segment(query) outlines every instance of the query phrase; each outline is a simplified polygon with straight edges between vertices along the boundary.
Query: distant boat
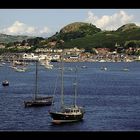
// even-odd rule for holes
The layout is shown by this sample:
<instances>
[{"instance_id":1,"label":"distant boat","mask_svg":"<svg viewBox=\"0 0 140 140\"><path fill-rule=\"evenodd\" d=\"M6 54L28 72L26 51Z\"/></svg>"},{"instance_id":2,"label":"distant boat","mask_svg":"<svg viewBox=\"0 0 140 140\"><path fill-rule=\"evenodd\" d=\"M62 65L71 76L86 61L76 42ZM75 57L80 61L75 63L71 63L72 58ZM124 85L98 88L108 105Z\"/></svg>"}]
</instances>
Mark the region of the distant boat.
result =
<instances>
[{"instance_id":1,"label":"distant boat","mask_svg":"<svg viewBox=\"0 0 140 140\"><path fill-rule=\"evenodd\" d=\"M53 96L43 97L38 97L38 61L36 61L36 77L35 88L34 99L33 99L29 101L24 101L25 108L26 107L33 107L46 106L50 106L52 104L53 100Z\"/></svg>"},{"instance_id":2,"label":"distant boat","mask_svg":"<svg viewBox=\"0 0 140 140\"><path fill-rule=\"evenodd\" d=\"M129 69L128 68L124 68L123 71L129 71Z\"/></svg>"},{"instance_id":3,"label":"distant boat","mask_svg":"<svg viewBox=\"0 0 140 140\"><path fill-rule=\"evenodd\" d=\"M21 62L17 60L16 59L15 61L13 57L13 61L11 65L12 66L8 66L12 68L17 72L25 72L27 68L26 69L27 63L23 62L25 61Z\"/></svg>"},{"instance_id":4,"label":"distant boat","mask_svg":"<svg viewBox=\"0 0 140 140\"><path fill-rule=\"evenodd\" d=\"M61 75L61 101L60 110L56 111L51 110L49 113L52 119L52 123L56 124L67 123L81 121L83 118L84 114L84 110L83 108L78 106L76 103L76 98L77 92L76 88L77 86L76 79L77 81L77 76L76 76L74 85L75 89L74 96L75 101L74 99L74 105L66 107L64 104L64 95L63 91L64 93L63 80L63 62L62 62ZM60 60L62 61L63 61L64 60ZM77 69L76 70L77 72Z\"/></svg>"},{"instance_id":5,"label":"distant boat","mask_svg":"<svg viewBox=\"0 0 140 140\"><path fill-rule=\"evenodd\" d=\"M41 62L41 66L42 64L45 68L49 69L52 69L53 68L53 64L52 66L48 60L43 60L45 61L39 61Z\"/></svg>"},{"instance_id":6,"label":"distant boat","mask_svg":"<svg viewBox=\"0 0 140 140\"><path fill-rule=\"evenodd\" d=\"M2 80L2 85L5 86L9 86L9 81L8 80L4 80L3 82Z\"/></svg>"},{"instance_id":7,"label":"distant boat","mask_svg":"<svg viewBox=\"0 0 140 140\"><path fill-rule=\"evenodd\" d=\"M84 65L80 68L86 68L88 67Z\"/></svg>"},{"instance_id":8,"label":"distant boat","mask_svg":"<svg viewBox=\"0 0 140 140\"><path fill-rule=\"evenodd\" d=\"M102 59L98 62L106 62L106 61Z\"/></svg>"},{"instance_id":9,"label":"distant boat","mask_svg":"<svg viewBox=\"0 0 140 140\"><path fill-rule=\"evenodd\" d=\"M101 67L101 71L102 70L106 71L107 69L107 67Z\"/></svg>"},{"instance_id":10,"label":"distant boat","mask_svg":"<svg viewBox=\"0 0 140 140\"><path fill-rule=\"evenodd\" d=\"M14 69L18 72L25 72L26 70L26 68L19 68L15 67Z\"/></svg>"}]
</instances>

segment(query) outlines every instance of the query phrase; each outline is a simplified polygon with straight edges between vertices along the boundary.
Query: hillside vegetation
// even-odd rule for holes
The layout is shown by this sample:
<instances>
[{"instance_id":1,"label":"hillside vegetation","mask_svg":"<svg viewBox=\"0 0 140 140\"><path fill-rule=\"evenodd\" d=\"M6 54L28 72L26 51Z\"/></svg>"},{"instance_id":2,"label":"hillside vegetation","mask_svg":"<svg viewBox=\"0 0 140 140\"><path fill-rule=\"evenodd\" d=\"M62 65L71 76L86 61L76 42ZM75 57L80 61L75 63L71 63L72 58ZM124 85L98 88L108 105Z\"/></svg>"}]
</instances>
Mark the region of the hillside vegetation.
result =
<instances>
[{"instance_id":1,"label":"hillside vegetation","mask_svg":"<svg viewBox=\"0 0 140 140\"><path fill-rule=\"evenodd\" d=\"M0 34L0 42L3 43L7 43L16 42L20 42L24 40L31 39L29 38L33 38L35 37L23 36L19 36L21 35L16 36L3 34Z\"/></svg>"},{"instance_id":2,"label":"hillside vegetation","mask_svg":"<svg viewBox=\"0 0 140 140\"><path fill-rule=\"evenodd\" d=\"M103 31L95 26L91 24L83 23L76 22L68 25L61 29L59 33L57 33L48 39L47 41L58 41L55 47L60 48L71 48L75 47L80 48L87 48L85 49L94 48L107 48L114 49L116 43L120 45L118 46L124 47L126 43L127 42L132 40L135 41L140 40L140 27L135 25L134 23L127 24L122 26L115 31ZM63 46L59 41L60 39L61 41L61 39L64 40ZM138 44L137 47L140 47Z\"/></svg>"},{"instance_id":3,"label":"hillside vegetation","mask_svg":"<svg viewBox=\"0 0 140 140\"><path fill-rule=\"evenodd\" d=\"M100 29L95 26L91 24L79 22L75 22L75 23L70 24L61 29L59 33L57 32L56 34L49 38L50 42L52 40L59 40L61 39L65 41L69 41L70 40L84 37L95 34L101 31L101 29Z\"/></svg>"},{"instance_id":4,"label":"hillside vegetation","mask_svg":"<svg viewBox=\"0 0 140 140\"><path fill-rule=\"evenodd\" d=\"M37 37L19 36L13 36L2 34L0 34L0 42L3 42L8 44L8 48L10 46L10 42L15 42L20 41L23 45L27 43L33 47L35 48L29 50L34 50L39 47L48 48L72 48L76 47L79 48L83 48L87 50L89 50L93 48L110 48L110 50L114 50L116 46L117 43L119 48L120 47L124 48L131 47L140 47L140 27L133 23L126 24L113 31L103 31L99 28L92 24L81 22L75 22L70 24L69 24L61 29L59 32L57 32L52 36L46 39L41 37ZM63 44L62 42L63 39Z\"/></svg>"}]
</instances>

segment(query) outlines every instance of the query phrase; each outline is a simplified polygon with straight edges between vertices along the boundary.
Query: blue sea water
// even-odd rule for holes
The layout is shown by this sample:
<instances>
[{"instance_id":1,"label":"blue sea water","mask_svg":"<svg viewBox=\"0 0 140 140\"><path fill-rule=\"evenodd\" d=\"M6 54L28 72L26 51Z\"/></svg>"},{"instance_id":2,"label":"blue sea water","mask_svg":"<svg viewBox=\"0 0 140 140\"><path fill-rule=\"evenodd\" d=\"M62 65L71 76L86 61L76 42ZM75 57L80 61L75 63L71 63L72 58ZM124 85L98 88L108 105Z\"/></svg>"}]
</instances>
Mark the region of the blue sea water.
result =
<instances>
[{"instance_id":1,"label":"blue sea water","mask_svg":"<svg viewBox=\"0 0 140 140\"><path fill-rule=\"evenodd\" d=\"M140 62L133 62L129 63L121 62L114 63L108 62L104 63L84 62L79 63L65 63L64 65L65 69L64 74L64 84L65 104L72 104L74 100L73 97L74 88L73 87L73 83L75 76L75 66L79 67L78 68L77 80L78 82L77 93L77 102L80 106L84 106L85 110L83 121L68 124L56 125L51 124L51 118L48 112L53 106L47 106L35 108L24 108L24 101L32 99L35 89L35 63L29 63L27 72L17 72L10 68L8 62L2 67L0 67L0 80L1 82L7 78L11 84L7 87L0 86L0 131L67 131L133 131L140 130ZM60 105L60 72L60 63L52 63L55 67L52 69L46 69L40 65L38 71L38 89L39 95L55 95L54 98L54 107ZM100 68L104 66L108 69L105 71ZM123 71L124 67L128 69L128 71Z\"/></svg>"}]
</instances>

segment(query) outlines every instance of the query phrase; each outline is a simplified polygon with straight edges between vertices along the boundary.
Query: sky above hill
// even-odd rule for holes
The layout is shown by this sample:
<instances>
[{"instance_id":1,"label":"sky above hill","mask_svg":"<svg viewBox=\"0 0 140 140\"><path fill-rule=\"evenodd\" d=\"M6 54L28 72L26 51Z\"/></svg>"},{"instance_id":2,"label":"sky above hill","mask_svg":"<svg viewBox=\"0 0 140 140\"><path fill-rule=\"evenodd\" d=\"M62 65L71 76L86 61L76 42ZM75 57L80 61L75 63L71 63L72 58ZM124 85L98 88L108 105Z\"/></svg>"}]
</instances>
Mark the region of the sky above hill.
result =
<instances>
[{"instance_id":1,"label":"sky above hill","mask_svg":"<svg viewBox=\"0 0 140 140\"><path fill-rule=\"evenodd\" d=\"M60 29L69 24L75 22L84 22L91 23L97 27L102 29L103 30L115 30L121 26L128 23L134 23L139 26L140 26L140 9L0 9L0 33L2 33L12 35L24 35L37 36L48 37L60 31Z\"/></svg>"}]
</instances>

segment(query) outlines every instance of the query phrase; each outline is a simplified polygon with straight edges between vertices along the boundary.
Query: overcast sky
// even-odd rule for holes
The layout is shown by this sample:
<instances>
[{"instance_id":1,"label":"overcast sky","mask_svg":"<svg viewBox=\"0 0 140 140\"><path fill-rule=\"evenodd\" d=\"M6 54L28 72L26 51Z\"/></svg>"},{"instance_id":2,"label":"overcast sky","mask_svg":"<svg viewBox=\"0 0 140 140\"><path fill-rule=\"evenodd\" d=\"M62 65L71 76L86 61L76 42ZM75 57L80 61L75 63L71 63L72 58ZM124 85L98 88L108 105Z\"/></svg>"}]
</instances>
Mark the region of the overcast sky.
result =
<instances>
[{"instance_id":1,"label":"overcast sky","mask_svg":"<svg viewBox=\"0 0 140 140\"><path fill-rule=\"evenodd\" d=\"M75 22L84 22L91 23L95 25L103 30L115 30L121 26L128 23L136 23L136 25L140 26L140 9L0 9L0 33L3 33L11 35L29 35L46 37L50 36L56 32L59 32L61 28L67 25L68 24Z\"/></svg>"}]
</instances>

